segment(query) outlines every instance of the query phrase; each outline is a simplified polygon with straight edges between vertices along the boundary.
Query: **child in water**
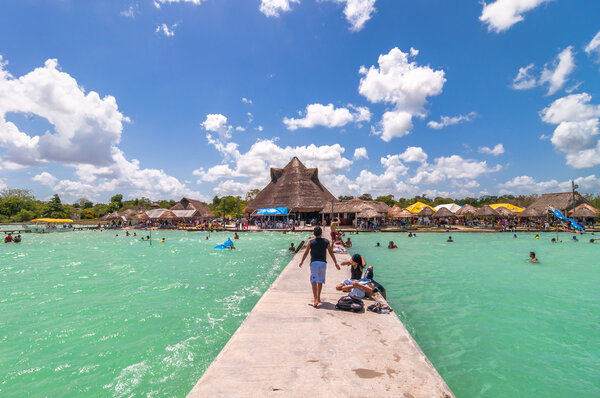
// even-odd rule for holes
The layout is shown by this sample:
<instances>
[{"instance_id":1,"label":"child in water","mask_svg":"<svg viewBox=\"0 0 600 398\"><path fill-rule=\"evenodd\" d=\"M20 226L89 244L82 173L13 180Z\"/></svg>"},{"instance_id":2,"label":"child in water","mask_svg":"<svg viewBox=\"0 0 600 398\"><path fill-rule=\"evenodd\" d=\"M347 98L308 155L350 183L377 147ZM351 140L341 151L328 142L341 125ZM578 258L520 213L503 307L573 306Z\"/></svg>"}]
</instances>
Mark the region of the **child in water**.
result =
<instances>
[{"instance_id":1,"label":"child in water","mask_svg":"<svg viewBox=\"0 0 600 398\"><path fill-rule=\"evenodd\" d=\"M453 242L453 240L451 236L449 236L446 242Z\"/></svg>"},{"instance_id":2,"label":"child in water","mask_svg":"<svg viewBox=\"0 0 600 398\"><path fill-rule=\"evenodd\" d=\"M538 262L538 258L537 260L535 252L530 252L529 256L530 258L529 262L530 261L532 263L536 263Z\"/></svg>"}]
</instances>

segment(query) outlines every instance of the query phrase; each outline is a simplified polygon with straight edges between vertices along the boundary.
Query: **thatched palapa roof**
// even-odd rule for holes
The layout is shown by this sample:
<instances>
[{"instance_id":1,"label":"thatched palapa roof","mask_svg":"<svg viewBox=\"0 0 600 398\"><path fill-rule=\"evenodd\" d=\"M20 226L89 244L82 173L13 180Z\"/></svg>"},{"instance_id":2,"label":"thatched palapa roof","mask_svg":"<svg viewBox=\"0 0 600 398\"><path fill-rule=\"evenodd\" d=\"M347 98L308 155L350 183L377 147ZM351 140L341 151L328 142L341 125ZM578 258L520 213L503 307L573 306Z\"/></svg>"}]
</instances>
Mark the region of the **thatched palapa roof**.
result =
<instances>
[{"instance_id":1,"label":"thatched palapa roof","mask_svg":"<svg viewBox=\"0 0 600 398\"><path fill-rule=\"evenodd\" d=\"M495 209L498 214L499 215L503 217L514 217L518 215L520 213L515 213L508 209L508 208L501 206Z\"/></svg>"},{"instance_id":2,"label":"thatched palapa roof","mask_svg":"<svg viewBox=\"0 0 600 398\"><path fill-rule=\"evenodd\" d=\"M104 215L106 216L101 217L101 220L123 220L121 215L116 211L111 213Z\"/></svg>"},{"instance_id":3,"label":"thatched palapa roof","mask_svg":"<svg viewBox=\"0 0 600 398\"><path fill-rule=\"evenodd\" d=\"M454 213L446 207L442 207L431 217L435 219L445 218L449 218L456 217Z\"/></svg>"},{"instance_id":4,"label":"thatched palapa roof","mask_svg":"<svg viewBox=\"0 0 600 398\"><path fill-rule=\"evenodd\" d=\"M151 218L143 211L141 211L139 212L133 216L134 219L141 220L148 220Z\"/></svg>"},{"instance_id":5,"label":"thatched palapa roof","mask_svg":"<svg viewBox=\"0 0 600 398\"><path fill-rule=\"evenodd\" d=\"M538 210L546 211L549 209L556 209L560 211L564 214L569 210L573 210L573 196L575 199L575 207L585 203L590 204L588 200L578 193L573 194L572 192L565 192L561 193L551 193L542 195L525 210L532 208Z\"/></svg>"},{"instance_id":6,"label":"thatched palapa roof","mask_svg":"<svg viewBox=\"0 0 600 398\"><path fill-rule=\"evenodd\" d=\"M474 216L477 210L476 208L469 204L465 204L454 214L457 216L461 217L468 216Z\"/></svg>"},{"instance_id":7,"label":"thatched palapa roof","mask_svg":"<svg viewBox=\"0 0 600 398\"><path fill-rule=\"evenodd\" d=\"M581 218L596 218L600 215L600 210L597 209L591 205L586 203L585 203L576 207L574 213L571 209L570 214L572 217Z\"/></svg>"},{"instance_id":8,"label":"thatched palapa roof","mask_svg":"<svg viewBox=\"0 0 600 398\"><path fill-rule=\"evenodd\" d=\"M280 207L287 207L290 211L297 212L317 212L322 210L327 206L331 206L331 202L339 202L320 182L318 176L318 169L305 167L296 156L282 169L276 168L271 168L271 182L244 208L244 213L251 213L256 210L261 208Z\"/></svg>"},{"instance_id":9,"label":"thatched palapa roof","mask_svg":"<svg viewBox=\"0 0 600 398\"><path fill-rule=\"evenodd\" d=\"M537 209L532 207L528 207L523 211L517 214L517 217L522 218L542 217L546 215L548 210L544 209Z\"/></svg>"},{"instance_id":10,"label":"thatched palapa roof","mask_svg":"<svg viewBox=\"0 0 600 398\"><path fill-rule=\"evenodd\" d=\"M418 216L425 217L431 216L435 214L436 213L434 209L429 206L425 207L418 213Z\"/></svg>"},{"instance_id":11,"label":"thatched palapa roof","mask_svg":"<svg viewBox=\"0 0 600 398\"><path fill-rule=\"evenodd\" d=\"M157 218L162 219L175 219L180 218L170 210L166 210Z\"/></svg>"},{"instance_id":12,"label":"thatched palapa roof","mask_svg":"<svg viewBox=\"0 0 600 398\"><path fill-rule=\"evenodd\" d=\"M480 217L487 217L498 216L499 214L492 208L488 205L486 205L482 207L478 209L477 209L474 215Z\"/></svg>"},{"instance_id":13,"label":"thatched palapa roof","mask_svg":"<svg viewBox=\"0 0 600 398\"><path fill-rule=\"evenodd\" d=\"M575 217L587 217L585 218L595 217L599 215L600 214L600 210L599 210L590 204L584 203L575 208ZM573 210L570 210L568 214L573 215ZM582 215L584 214L590 214L588 215ZM590 215L593 213L595 215ZM580 215L577 214L582 214Z\"/></svg>"},{"instance_id":14,"label":"thatched palapa roof","mask_svg":"<svg viewBox=\"0 0 600 398\"><path fill-rule=\"evenodd\" d=\"M342 201L326 204L321 212L322 214L355 213L358 218L384 218L391 210L387 204L382 202L356 199L346 201Z\"/></svg>"},{"instance_id":15,"label":"thatched palapa roof","mask_svg":"<svg viewBox=\"0 0 600 398\"><path fill-rule=\"evenodd\" d=\"M214 218L214 215L206 205L200 201L184 197L177 204L173 206L170 210L176 210L180 211L187 210L194 210L198 212L195 216L199 216L203 218Z\"/></svg>"}]
</instances>

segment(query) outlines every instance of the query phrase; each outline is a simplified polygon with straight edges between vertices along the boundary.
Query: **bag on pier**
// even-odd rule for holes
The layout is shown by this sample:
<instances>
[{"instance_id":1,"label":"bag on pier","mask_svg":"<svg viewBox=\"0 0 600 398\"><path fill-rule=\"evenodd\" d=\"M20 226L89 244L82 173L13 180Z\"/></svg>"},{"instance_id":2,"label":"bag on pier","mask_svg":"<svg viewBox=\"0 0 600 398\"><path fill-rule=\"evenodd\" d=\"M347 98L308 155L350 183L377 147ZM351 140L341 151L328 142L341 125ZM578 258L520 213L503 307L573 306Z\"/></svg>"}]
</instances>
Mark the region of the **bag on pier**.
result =
<instances>
[{"instance_id":1,"label":"bag on pier","mask_svg":"<svg viewBox=\"0 0 600 398\"><path fill-rule=\"evenodd\" d=\"M346 311L361 312L364 308L364 304L362 299L348 295L340 298L335 308Z\"/></svg>"}]
</instances>

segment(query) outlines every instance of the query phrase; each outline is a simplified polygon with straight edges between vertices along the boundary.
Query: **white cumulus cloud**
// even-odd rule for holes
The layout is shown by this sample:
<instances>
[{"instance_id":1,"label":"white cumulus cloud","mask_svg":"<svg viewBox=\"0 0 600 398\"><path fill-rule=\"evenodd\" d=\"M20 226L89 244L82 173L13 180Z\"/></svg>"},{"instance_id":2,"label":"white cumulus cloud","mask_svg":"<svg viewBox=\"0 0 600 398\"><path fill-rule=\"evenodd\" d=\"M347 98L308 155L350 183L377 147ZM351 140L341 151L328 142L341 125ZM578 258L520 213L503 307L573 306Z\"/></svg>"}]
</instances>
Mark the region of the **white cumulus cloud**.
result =
<instances>
[{"instance_id":1,"label":"white cumulus cloud","mask_svg":"<svg viewBox=\"0 0 600 398\"><path fill-rule=\"evenodd\" d=\"M483 8L482 13L479 18L482 22L488 24L488 30L498 33L507 30L515 24L523 20L523 14L550 0L497 0L490 3L483 3Z\"/></svg>"},{"instance_id":2,"label":"white cumulus cloud","mask_svg":"<svg viewBox=\"0 0 600 398\"><path fill-rule=\"evenodd\" d=\"M540 74L539 78L534 75L534 64L530 64L519 69L517 76L513 79L512 88L518 90L525 90L544 85L548 85L548 90L547 95L552 95L564 87L575 67L573 47L569 46L560 52L554 60L546 64Z\"/></svg>"},{"instance_id":3,"label":"white cumulus cloud","mask_svg":"<svg viewBox=\"0 0 600 398\"><path fill-rule=\"evenodd\" d=\"M154 4L156 8L161 8L159 7L163 4L184 3L189 3L195 5L199 5L205 0L154 0Z\"/></svg>"},{"instance_id":4,"label":"white cumulus cloud","mask_svg":"<svg viewBox=\"0 0 600 398\"><path fill-rule=\"evenodd\" d=\"M59 69L57 60L51 58L43 66L17 79L5 70L6 63L0 60L0 147L5 150L0 161L4 166L17 167L43 166L49 163L55 163L74 168L78 180L58 180L49 173L44 171L33 177L34 181L53 187L54 191L75 199L82 196L93 197L118 190L127 195L140 195L153 198L173 198L183 195L197 195L174 177L168 175L162 170L141 168L137 160L128 160L117 146L121 138L124 123L130 120L118 110L116 99L110 95L102 98L94 90L86 93L74 78ZM16 124L5 119L8 113L32 115L47 120L54 129L39 136L31 135L20 130Z\"/></svg>"},{"instance_id":5,"label":"white cumulus cloud","mask_svg":"<svg viewBox=\"0 0 600 398\"><path fill-rule=\"evenodd\" d=\"M360 147L355 149L353 159L355 160L362 159L360 158L368 159L367 149L364 147Z\"/></svg>"},{"instance_id":6,"label":"white cumulus cloud","mask_svg":"<svg viewBox=\"0 0 600 398\"><path fill-rule=\"evenodd\" d=\"M32 180L40 183L43 185L52 186L57 180L57 178L47 172L43 172L33 177Z\"/></svg>"},{"instance_id":7,"label":"white cumulus cloud","mask_svg":"<svg viewBox=\"0 0 600 398\"><path fill-rule=\"evenodd\" d=\"M376 10L374 7L376 0L330 0L336 3L344 5L344 14L347 21L351 24L350 29L353 31L359 31L363 28L365 24L372 16Z\"/></svg>"},{"instance_id":8,"label":"white cumulus cloud","mask_svg":"<svg viewBox=\"0 0 600 398\"><path fill-rule=\"evenodd\" d=\"M485 154L496 156L503 154L505 152L503 144L499 143L492 148L488 147L480 147L478 150L480 153Z\"/></svg>"},{"instance_id":9,"label":"white cumulus cloud","mask_svg":"<svg viewBox=\"0 0 600 398\"><path fill-rule=\"evenodd\" d=\"M359 86L359 93L366 97L370 102L392 104L395 109L386 111L383 116L378 129L373 129L374 133L378 135L386 142L395 137L400 137L409 133L412 128L412 117L425 117L426 113L424 107L427 102L427 97L441 94L444 85L446 81L444 70L435 70L428 66L421 66L410 60L418 55L418 51L412 48L408 54L394 47L388 54L379 55L378 66L372 66L368 69L362 65L359 71L362 76Z\"/></svg>"},{"instance_id":10,"label":"white cumulus cloud","mask_svg":"<svg viewBox=\"0 0 600 398\"><path fill-rule=\"evenodd\" d=\"M547 65L542 72L540 79L540 84L548 83L548 95L552 95L562 88L565 84L575 67L573 52L572 46L570 46L560 52L555 61L549 65Z\"/></svg>"},{"instance_id":11,"label":"white cumulus cloud","mask_svg":"<svg viewBox=\"0 0 600 398\"><path fill-rule=\"evenodd\" d=\"M281 12L287 12L291 11L291 4L301 2L298 0L261 0L260 4L259 9L262 13L268 17L279 17Z\"/></svg>"},{"instance_id":12,"label":"white cumulus cloud","mask_svg":"<svg viewBox=\"0 0 600 398\"><path fill-rule=\"evenodd\" d=\"M440 122L434 121L428 121L427 126L433 129L441 129L448 126L470 121L477 116L477 112L471 112L467 115L449 116L440 116Z\"/></svg>"},{"instance_id":13,"label":"white cumulus cloud","mask_svg":"<svg viewBox=\"0 0 600 398\"><path fill-rule=\"evenodd\" d=\"M243 103L249 104L253 104L253 101L250 99L243 97L242 100Z\"/></svg>"},{"instance_id":14,"label":"white cumulus cloud","mask_svg":"<svg viewBox=\"0 0 600 398\"><path fill-rule=\"evenodd\" d=\"M537 78L533 76L531 72L534 67L534 64L530 64L525 67L519 68L517 76L513 79L512 88L516 90L524 90L533 88L538 85Z\"/></svg>"},{"instance_id":15,"label":"white cumulus cloud","mask_svg":"<svg viewBox=\"0 0 600 398\"><path fill-rule=\"evenodd\" d=\"M358 122L369 121L371 117L370 111L365 107L356 107L350 106L347 108L335 108L333 104L324 105L316 103L307 105L304 118L295 119L284 117L283 122L289 130L296 130L300 128L312 128L316 126L322 126L330 128L337 127L341 127L351 122Z\"/></svg>"},{"instance_id":16,"label":"white cumulus cloud","mask_svg":"<svg viewBox=\"0 0 600 398\"><path fill-rule=\"evenodd\" d=\"M556 100L549 106L539 113L543 122L557 125L550 140L555 148L566 154L566 163L575 168L586 168L595 166L600 164L600 105L590 104L592 97L587 93L573 94Z\"/></svg>"},{"instance_id":17,"label":"white cumulus cloud","mask_svg":"<svg viewBox=\"0 0 600 398\"><path fill-rule=\"evenodd\" d=\"M200 124L208 131L217 133L220 139L223 141L230 139L232 134L232 126L227 123L228 120L227 117L221 114L207 114L205 121Z\"/></svg>"},{"instance_id":18,"label":"white cumulus cloud","mask_svg":"<svg viewBox=\"0 0 600 398\"><path fill-rule=\"evenodd\" d=\"M424 150L420 147L409 146L402 154L398 155L400 159L406 162L414 162L425 163L428 157Z\"/></svg>"},{"instance_id":19,"label":"white cumulus cloud","mask_svg":"<svg viewBox=\"0 0 600 398\"><path fill-rule=\"evenodd\" d=\"M471 159L465 159L458 155L453 155L446 157L440 157L435 159L434 163L420 167L415 176L409 179L409 182L413 184L434 184L442 182L447 179L458 180L458 179L473 180L486 174L499 171L502 166L489 167L485 161L479 161Z\"/></svg>"}]
</instances>

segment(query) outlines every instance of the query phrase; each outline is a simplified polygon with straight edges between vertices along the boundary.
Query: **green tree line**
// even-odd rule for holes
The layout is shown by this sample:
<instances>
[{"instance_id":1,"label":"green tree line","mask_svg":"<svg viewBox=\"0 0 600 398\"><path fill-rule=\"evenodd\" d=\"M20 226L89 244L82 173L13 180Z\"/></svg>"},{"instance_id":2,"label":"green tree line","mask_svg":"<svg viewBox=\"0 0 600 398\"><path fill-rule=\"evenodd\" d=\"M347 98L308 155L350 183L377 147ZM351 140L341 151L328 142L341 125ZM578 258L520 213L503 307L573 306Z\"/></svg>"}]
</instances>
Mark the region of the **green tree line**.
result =
<instances>
[{"instance_id":1,"label":"green tree line","mask_svg":"<svg viewBox=\"0 0 600 398\"><path fill-rule=\"evenodd\" d=\"M35 198L31 191L24 189L11 189L7 188L0 191L0 222L26 222L36 218L44 217L57 218L77 218L93 220L115 211L123 212L129 209L137 211L150 209L157 206L161 208L172 208L178 201L170 200L152 201L145 197L128 200L123 200L123 194L117 194L111 197L109 203L95 203L86 198L81 198L71 204L62 203L59 194L54 194L48 201L42 201ZM478 207L488 204L499 203L510 203L520 207L527 207L539 197L535 194L527 195L488 195L477 198L471 197L460 199L441 197L430 198L425 195L408 198L395 198L393 194L374 197L367 193L358 196L359 199L380 201L392 206L407 207L419 201L432 206L449 203L456 203L460 205L469 204ZM215 196L207 206L217 217L238 218L242 216L243 212L249 201L253 200L260 191L255 188L247 193L243 199L239 196ZM588 193L583 195L594 206L600 209L600 195ZM340 200L352 200L355 196L339 196Z\"/></svg>"}]
</instances>

